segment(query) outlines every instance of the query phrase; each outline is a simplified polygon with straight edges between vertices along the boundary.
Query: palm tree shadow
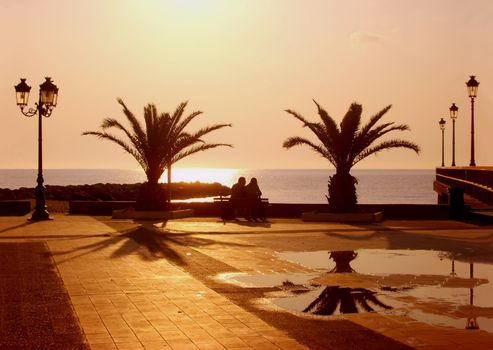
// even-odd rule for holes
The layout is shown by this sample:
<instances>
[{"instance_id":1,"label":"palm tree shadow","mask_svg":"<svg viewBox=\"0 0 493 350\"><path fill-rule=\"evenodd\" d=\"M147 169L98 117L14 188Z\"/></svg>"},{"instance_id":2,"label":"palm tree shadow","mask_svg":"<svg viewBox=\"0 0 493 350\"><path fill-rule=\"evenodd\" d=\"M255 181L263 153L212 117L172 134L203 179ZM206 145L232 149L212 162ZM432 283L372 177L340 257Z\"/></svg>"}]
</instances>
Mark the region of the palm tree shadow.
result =
<instances>
[{"instance_id":1,"label":"palm tree shadow","mask_svg":"<svg viewBox=\"0 0 493 350\"><path fill-rule=\"evenodd\" d=\"M369 240L380 237L381 236L385 236L385 234L381 232L377 231L366 234L363 234L355 236L345 234L341 233L329 232L323 233L327 236L345 239L347 240L358 241L364 241Z\"/></svg>"},{"instance_id":2,"label":"palm tree shadow","mask_svg":"<svg viewBox=\"0 0 493 350\"><path fill-rule=\"evenodd\" d=\"M137 254L141 260L152 261L160 259L165 259L170 260L178 265L183 266L185 263L182 256L161 236L156 236L152 231L141 226L128 230L122 231L103 240L81 246L70 250L58 252L54 252L53 255L63 255L78 252L80 252L67 258L59 262L64 262L90 254L104 251L120 243L122 243L118 248L111 253L110 258L120 258L128 255Z\"/></svg>"},{"instance_id":3,"label":"palm tree shadow","mask_svg":"<svg viewBox=\"0 0 493 350\"><path fill-rule=\"evenodd\" d=\"M210 239L198 237L194 237L189 234L171 235L165 232L156 229L151 226L147 227L142 225L135 228L124 230L110 236L109 238L75 248L71 250L59 252L54 252L54 255L63 255L73 253L77 251L80 253L71 256L59 262L64 262L93 253L100 252L120 244L109 256L114 259L124 257L128 255L137 254L139 258L145 261L153 261L161 259L166 259L179 266L184 266L188 264L185 259L186 253L182 251L187 247L199 248L216 244L241 247L251 247L251 245L231 242L217 241Z\"/></svg>"},{"instance_id":4,"label":"palm tree shadow","mask_svg":"<svg viewBox=\"0 0 493 350\"><path fill-rule=\"evenodd\" d=\"M20 224L14 226L8 227L4 229L0 230L0 233L3 233L14 230L18 228L25 227L35 223L35 221L27 221Z\"/></svg>"},{"instance_id":5,"label":"palm tree shadow","mask_svg":"<svg viewBox=\"0 0 493 350\"><path fill-rule=\"evenodd\" d=\"M248 221L236 220L231 223L233 223L241 226L256 227L262 227L269 228L271 227L271 223L267 221Z\"/></svg>"},{"instance_id":6,"label":"palm tree shadow","mask_svg":"<svg viewBox=\"0 0 493 350\"><path fill-rule=\"evenodd\" d=\"M237 219L221 219L215 222L224 224L225 226L227 223L241 225L239 226L257 227L261 227L270 228L272 223L266 220L264 221L248 221Z\"/></svg>"},{"instance_id":7,"label":"palm tree shadow","mask_svg":"<svg viewBox=\"0 0 493 350\"><path fill-rule=\"evenodd\" d=\"M127 239L122 245L111 254L111 258L120 258L120 257L132 254L137 253L142 260L151 261L162 259L167 259L181 266L185 265L183 258L169 243L174 241L165 237L164 235L156 235L153 231L141 226L117 236L121 239Z\"/></svg>"}]
</instances>

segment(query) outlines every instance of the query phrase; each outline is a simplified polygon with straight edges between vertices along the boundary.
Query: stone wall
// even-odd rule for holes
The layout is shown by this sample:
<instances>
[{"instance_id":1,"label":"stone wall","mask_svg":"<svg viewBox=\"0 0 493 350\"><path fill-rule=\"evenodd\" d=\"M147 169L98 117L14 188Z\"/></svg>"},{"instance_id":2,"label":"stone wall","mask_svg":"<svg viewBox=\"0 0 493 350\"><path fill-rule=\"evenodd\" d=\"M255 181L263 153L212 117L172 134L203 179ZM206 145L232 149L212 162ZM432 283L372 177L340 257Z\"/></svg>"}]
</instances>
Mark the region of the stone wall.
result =
<instances>
[{"instance_id":1,"label":"stone wall","mask_svg":"<svg viewBox=\"0 0 493 350\"><path fill-rule=\"evenodd\" d=\"M373 212L383 211L385 219L445 219L449 218L449 209L448 205L423 204L362 204L358 206L362 211ZM131 201L70 201L69 206L69 213L79 215L99 215L110 216L113 210L129 209L135 207L135 202ZM323 204L298 204L270 203L268 208L267 217L279 217L292 218L301 217L302 212L317 211L327 211L327 205ZM171 209L175 210L182 209L193 209L196 217L220 217L221 213L220 204L211 202L176 202L171 204Z\"/></svg>"}]
</instances>

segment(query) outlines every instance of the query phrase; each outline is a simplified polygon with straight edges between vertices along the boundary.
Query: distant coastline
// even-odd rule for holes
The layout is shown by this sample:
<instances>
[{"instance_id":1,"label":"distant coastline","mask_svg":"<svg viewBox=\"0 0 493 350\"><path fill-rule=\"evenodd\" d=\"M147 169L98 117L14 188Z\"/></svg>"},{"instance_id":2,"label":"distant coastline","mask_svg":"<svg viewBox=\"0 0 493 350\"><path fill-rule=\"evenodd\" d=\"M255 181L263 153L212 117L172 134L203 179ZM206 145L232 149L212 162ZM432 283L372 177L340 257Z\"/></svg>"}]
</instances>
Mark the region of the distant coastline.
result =
<instances>
[{"instance_id":1,"label":"distant coastline","mask_svg":"<svg viewBox=\"0 0 493 350\"><path fill-rule=\"evenodd\" d=\"M81 200L104 201L136 201L141 183L131 184L123 184L99 183L88 185L46 186L46 199L62 201ZM171 198L181 200L195 198L209 197L223 195L229 195L230 191L229 187L216 183L202 183L198 182L190 183L181 182L171 184ZM17 189L10 189L0 188L0 200L11 200L30 199L35 198L35 188L22 187ZM164 189L168 189L166 184L160 184Z\"/></svg>"}]
</instances>

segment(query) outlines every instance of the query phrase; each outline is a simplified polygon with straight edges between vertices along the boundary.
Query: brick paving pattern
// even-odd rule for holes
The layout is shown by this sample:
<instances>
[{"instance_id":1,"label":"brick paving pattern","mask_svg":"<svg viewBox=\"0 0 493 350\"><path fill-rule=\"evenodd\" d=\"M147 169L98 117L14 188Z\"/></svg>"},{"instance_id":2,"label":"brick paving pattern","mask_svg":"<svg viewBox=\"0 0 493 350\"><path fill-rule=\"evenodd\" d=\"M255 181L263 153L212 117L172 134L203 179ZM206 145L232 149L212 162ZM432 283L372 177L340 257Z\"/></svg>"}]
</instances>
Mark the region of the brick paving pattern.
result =
<instances>
[{"instance_id":1,"label":"brick paving pattern","mask_svg":"<svg viewBox=\"0 0 493 350\"><path fill-rule=\"evenodd\" d=\"M2 294L2 316L0 320L0 349L6 348L4 334L19 340L13 348L66 349L74 348L107 349L357 349L493 349L493 334L481 330L473 331L427 325L404 316L391 316L375 313L345 315L327 320L304 317L274 309L263 297L273 288L245 288L223 283L214 277L222 272L279 273L308 272L308 268L276 258L275 251L328 249L339 250L364 248L461 250L465 247L474 250L483 261L491 261L493 250L492 227L449 221L389 221L375 225L363 225L302 223L298 220L272 219L270 223L253 225L245 222L225 224L215 218L192 218L159 223L59 215L52 221L32 223L23 218L0 217L0 236L1 290L14 290L4 280L20 289L18 293ZM38 347L29 346L45 336L36 336L37 327L50 322L52 327L43 327L65 340L53 348L55 337L48 335ZM65 293L55 292L65 303L57 308L39 299L39 289L49 298L50 291L61 290ZM57 322L57 318L72 316L72 328ZM34 326L18 326L30 317ZM67 334L78 335L77 342L64 338ZM43 317L42 310L57 310ZM43 288L28 287L31 282ZM28 303L28 294L36 298ZM6 321L5 314L14 319Z\"/></svg>"},{"instance_id":2,"label":"brick paving pattern","mask_svg":"<svg viewBox=\"0 0 493 350\"><path fill-rule=\"evenodd\" d=\"M0 243L0 349L89 349L85 341L84 336L71 305L70 299L57 272L56 267L46 244L41 242L23 242L11 243Z\"/></svg>"}]
</instances>

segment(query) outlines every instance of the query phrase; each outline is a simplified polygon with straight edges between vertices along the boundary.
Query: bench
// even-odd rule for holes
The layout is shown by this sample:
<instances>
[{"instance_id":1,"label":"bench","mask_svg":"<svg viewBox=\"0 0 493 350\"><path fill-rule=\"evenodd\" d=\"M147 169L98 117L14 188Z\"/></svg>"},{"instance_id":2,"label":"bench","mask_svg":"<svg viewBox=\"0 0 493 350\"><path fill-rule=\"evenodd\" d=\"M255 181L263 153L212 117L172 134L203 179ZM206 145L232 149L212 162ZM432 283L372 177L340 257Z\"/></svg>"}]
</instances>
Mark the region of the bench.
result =
<instances>
[{"instance_id":1,"label":"bench","mask_svg":"<svg viewBox=\"0 0 493 350\"><path fill-rule=\"evenodd\" d=\"M11 216L21 216L27 214L31 212L31 201L27 200L0 200L0 215Z\"/></svg>"},{"instance_id":2,"label":"bench","mask_svg":"<svg viewBox=\"0 0 493 350\"><path fill-rule=\"evenodd\" d=\"M220 205L221 217L223 219L234 219L238 210L240 215L246 214L246 210L250 207L251 203L250 199L246 199L241 198L234 200L234 203L231 202L229 196L222 196L218 197L214 197L213 202ZM269 201L268 198L260 198L262 212L264 217L267 217L267 209L269 205Z\"/></svg>"}]
</instances>

